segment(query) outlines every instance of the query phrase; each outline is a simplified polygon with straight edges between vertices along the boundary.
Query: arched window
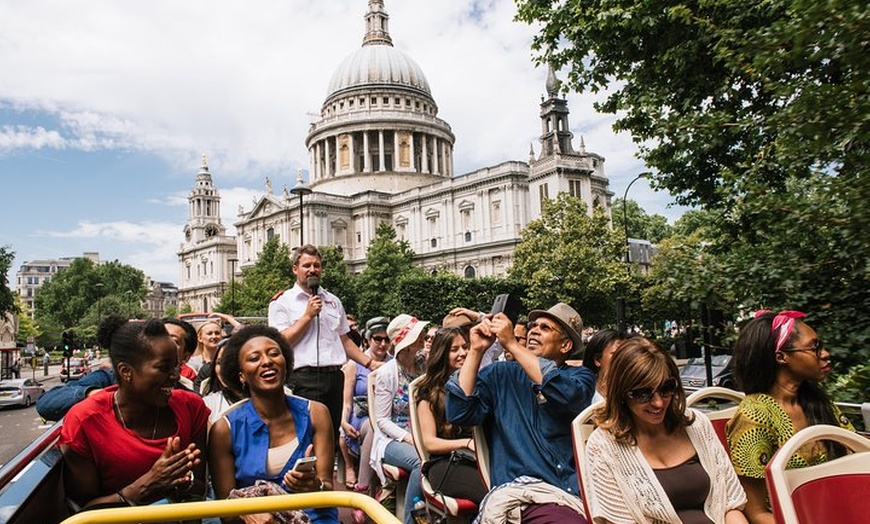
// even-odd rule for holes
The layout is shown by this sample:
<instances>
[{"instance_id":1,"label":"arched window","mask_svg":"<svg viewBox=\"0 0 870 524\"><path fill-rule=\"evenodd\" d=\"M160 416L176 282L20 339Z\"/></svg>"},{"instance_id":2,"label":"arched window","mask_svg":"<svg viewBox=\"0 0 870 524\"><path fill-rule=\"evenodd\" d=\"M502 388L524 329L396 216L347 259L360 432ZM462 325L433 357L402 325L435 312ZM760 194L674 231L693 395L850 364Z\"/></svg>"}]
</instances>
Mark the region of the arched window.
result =
<instances>
[{"instance_id":1,"label":"arched window","mask_svg":"<svg viewBox=\"0 0 870 524\"><path fill-rule=\"evenodd\" d=\"M476 276L476 272L474 268L474 267L470 266L470 265L465 267L464 272L464 277L469 278L473 278Z\"/></svg>"}]
</instances>

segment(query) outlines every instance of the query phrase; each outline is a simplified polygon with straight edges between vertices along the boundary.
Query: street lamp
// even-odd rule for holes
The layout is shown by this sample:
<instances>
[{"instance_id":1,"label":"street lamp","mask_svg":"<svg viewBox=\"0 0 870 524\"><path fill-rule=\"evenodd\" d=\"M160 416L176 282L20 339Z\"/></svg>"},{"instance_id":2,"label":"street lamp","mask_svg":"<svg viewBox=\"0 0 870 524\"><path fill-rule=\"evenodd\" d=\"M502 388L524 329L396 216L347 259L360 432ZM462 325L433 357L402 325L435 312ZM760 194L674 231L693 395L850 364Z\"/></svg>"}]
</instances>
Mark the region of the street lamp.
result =
<instances>
[{"instance_id":1,"label":"street lamp","mask_svg":"<svg viewBox=\"0 0 870 524\"><path fill-rule=\"evenodd\" d=\"M304 224L303 201L303 197L312 193L314 191L304 183L302 176L302 169L300 168L297 173L296 185L289 192L295 195L298 195L299 199L300 229L300 246L304 245Z\"/></svg>"},{"instance_id":2,"label":"street lamp","mask_svg":"<svg viewBox=\"0 0 870 524\"><path fill-rule=\"evenodd\" d=\"M236 258L231 258L227 260L230 262L231 268L231 315L234 316L236 311L235 308L235 265L239 260Z\"/></svg>"},{"instance_id":3,"label":"street lamp","mask_svg":"<svg viewBox=\"0 0 870 524\"><path fill-rule=\"evenodd\" d=\"M631 264L628 226L627 207L627 196L630 189L633 184L640 179L650 177L651 173L647 171L639 174L633 179L629 183L625 189L622 203L623 205L623 214L624 236L625 246L626 250L625 255L626 269L630 279L631 274ZM626 306L626 300L623 295L617 298L617 318L618 330L622 333L626 333L626 324L625 320Z\"/></svg>"}]
</instances>

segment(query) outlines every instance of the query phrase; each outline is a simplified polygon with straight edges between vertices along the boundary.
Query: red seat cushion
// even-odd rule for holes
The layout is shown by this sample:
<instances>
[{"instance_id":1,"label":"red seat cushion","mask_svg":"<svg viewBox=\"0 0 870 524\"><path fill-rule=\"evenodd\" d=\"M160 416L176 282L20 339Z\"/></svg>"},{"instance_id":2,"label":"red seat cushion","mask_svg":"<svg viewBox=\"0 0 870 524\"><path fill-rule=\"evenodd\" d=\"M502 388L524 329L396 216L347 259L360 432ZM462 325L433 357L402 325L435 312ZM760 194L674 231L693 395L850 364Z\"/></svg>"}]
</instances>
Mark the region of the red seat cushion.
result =
<instances>
[{"instance_id":1,"label":"red seat cushion","mask_svg":"<svg viewBox=\"0 0 870 524\"><path fill-rule=\"evenodd\" d=\"M444 496L450 508L446 507L442 499L442 495L424 490L424 494L428 502L432 504L438 509L453 516L457 516L466 514L477 513L477 506L473 501L460 498L455 498ZM456 507L456 511L452 510Z\"/></svg>"},{"instance_id":2,"label":"red seat cushion","mask_svg":"<svg viewBox=\"0 0 870 524\"><path fill-rule=\"evenodd\" d=\"M383 463L382 465L385 476L390 479L396 482L400 481L405 480L409 477L409 471L393 465Z\"/></svg>"},{"instance_id":3,"label":"red seat cushion","mask_svg":"<svg viewBox=\"0 0 870 524\"><path fill-rule=\"evenodd\" d=\"M835 522L839 524L864 524L870 520L870 474L848 474L809 481L794 489L792 493L792 498L797 515L802 523L812 523Z\"/></svg>"}]
</instances>

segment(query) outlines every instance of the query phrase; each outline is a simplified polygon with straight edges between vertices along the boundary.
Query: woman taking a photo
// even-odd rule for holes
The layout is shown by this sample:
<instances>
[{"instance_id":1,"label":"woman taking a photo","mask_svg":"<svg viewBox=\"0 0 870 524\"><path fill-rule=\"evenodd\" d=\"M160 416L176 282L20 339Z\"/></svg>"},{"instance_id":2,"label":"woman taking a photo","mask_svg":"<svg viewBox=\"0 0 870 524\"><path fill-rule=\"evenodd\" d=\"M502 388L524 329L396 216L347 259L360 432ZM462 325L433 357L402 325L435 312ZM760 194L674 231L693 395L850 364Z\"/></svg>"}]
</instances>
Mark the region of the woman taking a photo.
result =
<instances>
[{"instance_id":1,"label":"woman taking a photo","mask_svg":"<svg viewBox=\"0 0 870 524\"><path fill-rule=\"evenodd\" d=\"M680 383L677 366L671 357L648 339L637 337L623 342L611 361L608 374L605 404L595 411L596 429L587 441L586 454L591 482L587 494L589 507L595 522L613 523L734 524L747 522L740 510L746 502L746 497L709 420L700 412L686 409L684 392Z\"/></svg>"},{"instance_id":2,"label":"woman taking a photo","mask_svg":"<svg viewBox=\"0 0 870 524\"><path fill-rule=\"evenodd\" d=\"M445 412L445 385L452 373L462 367L469 349L469 339L466 331L459 327L445 327L436 332L428 358L426 375L421 381L417 390L418 413L423 447L430 453L430 459L423 466L423 473L435 491L451 497L467 499L479 505L487 491L479 475L473 450L472 430L447 423Z\"/></svg>"},{"instance_id":3,"label":"woman taking a photo","mask_svg":"<svg viewBox=\"0 0 870 524\"><path fill-rule=\"evenodd\" d=\"M66 493L76 502L85 508L106 505L144 505L166 498L173 501L203 498L205 463L202 453L205 446L208 411L198 394L174 388L178 375L178 349L160 320L129 321L115 314L103 320L97 336L101 345L110 349L110 358L118 383L98 391L71 408L64 420L60 441L65 463L64 473Z\"/></svg>"},{"instance_id":4,"label":"woman taking a photo","mask_svg":"<svg viewBox=\"0 0 870 524\"><path fill-rule=\"evenodd\" d=\"M732 462L748 497L746 515L751 523L774 523L770 510L764 472L767 463L776 451L795 433L808 426L816 424L837 425L855 431L851 424L828 398L818 384L830 370L830 355L813 329L801 320L806 314L795 311L785 311L775 314L769 311L759 311L741 330L733 352L732 362L736 384L747 394L736 413L726 427ZM788 463L789 468L818 464L840 454L838 446L816 442L800 450Z\"/></svg>"},{"instance_id":5,"label":"woman taking a photo","mask_svg":"<svg viewBox=\"0 0 870 524\"><path fill-rule=\"evenodd\" d=\"M332 426L327 408L323 404L285 394L284 385L293 365L292 353L289 345L276 329L267 326L253 325L237 330L225 345L221 359L221 375L228 387L244 392L249 398L230 409L211 429L209 445L210 470L217 499L227 498L232 490L252 486L259 480L270 481L292 493L332 490L332 475L334 459L334 444ZM313 522L338 524L338 514L334 507L306 511ZM308 471L297 471L293 469L298 459L308 456L316 457L315 467Z\"/></svg>"}]
</instances>

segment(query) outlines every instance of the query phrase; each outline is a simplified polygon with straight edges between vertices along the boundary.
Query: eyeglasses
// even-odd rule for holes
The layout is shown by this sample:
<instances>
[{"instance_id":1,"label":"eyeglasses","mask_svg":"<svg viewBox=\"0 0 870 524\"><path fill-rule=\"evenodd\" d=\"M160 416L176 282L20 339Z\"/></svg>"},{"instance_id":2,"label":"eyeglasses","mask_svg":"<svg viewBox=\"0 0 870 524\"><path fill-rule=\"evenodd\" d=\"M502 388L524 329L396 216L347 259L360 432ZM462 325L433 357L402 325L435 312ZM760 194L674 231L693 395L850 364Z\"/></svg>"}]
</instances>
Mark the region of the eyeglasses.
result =
<instances>
[{"instance_id":1,"label":"eyeglasses","mask_svg":"<svg viewBox=\"0 0 870 524\"><path fill-rule=\"evenodd\" d=\"M388 343L390 342L390 338L385 336L379 336L375 335L370 338L376 343Z\"/></svg>"},{"instance_id":2,"label":"eyeglasses","mask_svg":"<svg viewBox=\"0 0 870 524\"><path fill-rule=\"evenodd\" d=\"M551 332L562 333L558 328L546 323L538 321L531 321L527 323L527 332L531 332L533 329L537 328L544 332Z\"/></svg>"},{"instance_id":3,"label":"eyeglasses","mask_svg":"<svg viewBox=\"0 0 870 524\"><path fill-rule=\"evenodd\" d=\"M629 391L627 395L630 400L636 403L643 404L651 402L657 392L662 399L671 398L676 392L679 384L675 378L668 378L661 383L658 387L654 389L650 387L636 388Z\"/></svg>"},{"instance_id":4,"label":"eyeglasses","mask_svg":"<svg viewBox=\"0 0 870 524\"><path fill-rule=\"evenodd\" d=\"M812 346L806 347L800 347L784 349L780 351L787 352L794 352L811 351L815 353L816 358L821 359L821 354L824 349L824 343L820 339L816 339Z\"/></svg>"},{"instance_id":5,"label":"eyeglasses","mask_svg":"<svg viewBox=\"0 0 870 524\"><path fill-rule=\"evenodd\" d=\"M424 340L425 342L429 342L433 341L435 337L431 335L425 335Z\"/></svg>"}]
</instances>

